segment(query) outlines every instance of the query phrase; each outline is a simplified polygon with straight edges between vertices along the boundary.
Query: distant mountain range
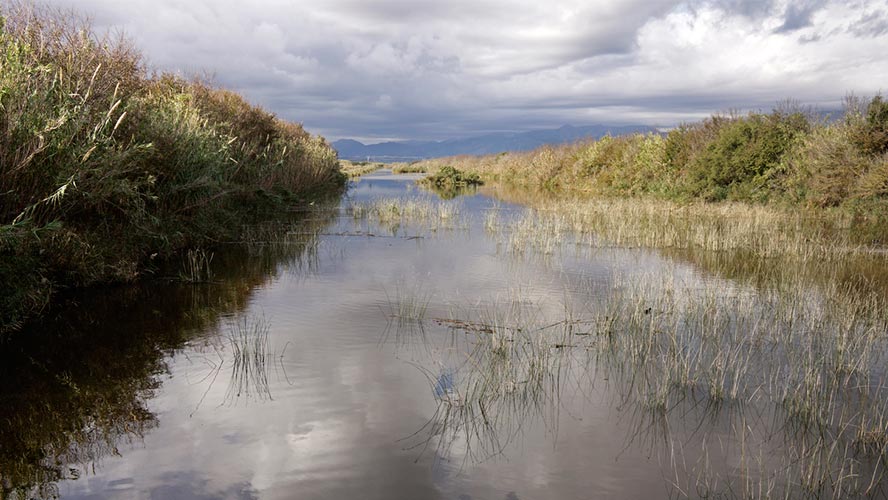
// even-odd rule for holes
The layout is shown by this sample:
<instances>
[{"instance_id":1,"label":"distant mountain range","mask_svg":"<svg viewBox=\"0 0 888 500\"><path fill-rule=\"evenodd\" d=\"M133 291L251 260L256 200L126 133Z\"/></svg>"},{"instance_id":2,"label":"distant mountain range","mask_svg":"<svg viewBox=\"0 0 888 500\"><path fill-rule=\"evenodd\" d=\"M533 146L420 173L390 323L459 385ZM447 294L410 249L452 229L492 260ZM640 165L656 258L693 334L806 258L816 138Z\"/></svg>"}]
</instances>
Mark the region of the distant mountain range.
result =
<instances>
[{"instance_id":1,"label":"distant mountain range","mask_svg":"<svg viewBox=\"0 0 888 500\"><path fill-rule=\"evenodd\" d=\"M599 138L608 134L617 135L639 132L656 132L656 128L640 125L618 126L596 125L577 127L566 125L557 129L539 130L517 133L501 133L441 141L415 141L387 142L367 145L351 139L344 139L333 142L333 147L338 151L340 159L365 160L386 162L405 161L468 154L473 155L492 154L508 151L524 151L533 149L545 144L563 144L586 138Z\"/></svg>"}]
</instances>

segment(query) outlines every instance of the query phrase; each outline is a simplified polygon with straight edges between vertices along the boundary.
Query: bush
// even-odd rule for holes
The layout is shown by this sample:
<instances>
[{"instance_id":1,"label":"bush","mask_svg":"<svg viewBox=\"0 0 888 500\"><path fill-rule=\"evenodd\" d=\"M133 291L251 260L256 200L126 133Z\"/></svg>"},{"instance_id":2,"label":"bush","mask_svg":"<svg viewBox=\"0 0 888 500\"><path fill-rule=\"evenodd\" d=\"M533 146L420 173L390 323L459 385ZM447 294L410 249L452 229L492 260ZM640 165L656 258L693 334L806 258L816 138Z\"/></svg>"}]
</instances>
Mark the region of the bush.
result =
<instances>
[{"instance_id":1,"label":"bush","mask_svg":"<svg viewBox=\"0 0 888 500\"><path fill-rule=\"evenodd\" d=\"M795 146L798 140L810 131L810 123L802 113L787 114L776 111L767 115L753 113L746 117L733 119L724 123L702 152L691 159L688 166L691 177L691 189L693 194L709 200L720 200L728 198L762 200L773 194L773 190L779 186L779 180L786 171L785 157Z\"/></svg>"},{"instance_id":2,"label":"bush","mask_svg":"<svg viewBox=\"0 0 888 500\"><path fill-rule=\"evenodd\" d=\"M466 173L448 165L441 168L437 173L427 176L422 182L440 188L456 188L474 186L483 184L478 174L474 173Z\"/></svg>"},{"instance_id":3,"label":"bush","mask_svg":"<svg viewBox=\"0 0 888 500\"><path fill-rule=\"evenodd\" d=\"M869 155L878 155L888 152L888 101L883 100L882 95L877 95L867 104L864 116L851 118L851 120L857 122L857 128L855 136L855 142L864 154ZM851 113L859 113L859 111L855 110Z\"/></svg>"}]
</instances>

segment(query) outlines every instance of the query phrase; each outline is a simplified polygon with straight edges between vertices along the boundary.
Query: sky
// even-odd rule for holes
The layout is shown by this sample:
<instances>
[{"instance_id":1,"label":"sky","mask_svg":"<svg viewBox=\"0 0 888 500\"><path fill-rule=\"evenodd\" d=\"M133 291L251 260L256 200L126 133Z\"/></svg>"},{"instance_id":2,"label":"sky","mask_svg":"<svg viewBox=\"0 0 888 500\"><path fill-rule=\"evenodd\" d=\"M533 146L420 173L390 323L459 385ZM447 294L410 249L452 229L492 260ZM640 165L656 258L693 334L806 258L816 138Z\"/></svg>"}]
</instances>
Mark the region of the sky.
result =
<instances>
[{"instance_id":1,"label":"sky","mask_svg":"<svg viewBox=\"0 0 888 500\"><path fill-rule=\"evenodd\" d=\"M367 142L390 140L439 140L487 133L597 124L640 124L667 127L727 110L769 110L787 98L823 110L837 110L848 93L865 96L888 89L888 0L730 0L676 1L544 0L47 0L50 5L74 9L91 17L97 30L122 30L143 50L151 68L188 75L210 75L216 84L237 90L253 102L330 139L351 138Z\"/></svg>"}]
</instances>

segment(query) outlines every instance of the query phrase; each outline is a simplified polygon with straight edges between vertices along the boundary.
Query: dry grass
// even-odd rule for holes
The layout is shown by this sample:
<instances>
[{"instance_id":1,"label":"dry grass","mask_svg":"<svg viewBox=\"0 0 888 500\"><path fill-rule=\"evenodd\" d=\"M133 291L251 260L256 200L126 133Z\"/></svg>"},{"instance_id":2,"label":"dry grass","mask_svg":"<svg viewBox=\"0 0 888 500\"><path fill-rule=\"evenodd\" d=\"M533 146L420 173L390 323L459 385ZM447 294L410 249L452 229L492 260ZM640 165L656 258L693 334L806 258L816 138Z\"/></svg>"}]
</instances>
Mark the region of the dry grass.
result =
<instances>
[{"instance_id":1,"label":"dry grass","mask_svg":"<svg viewBox=\"0 0 888 500\"><path fill-rule=\"evenodd\" d=\"M882 247L858 244L850 228L854 219L847 213L812 212L738 203L706 204L681 204L652 200L607 198L588 200L553 200L539 203L518 219L499 228L514 250L520 253L529 245L551 253L565 243L597 248L610 246L702 250L714 252L746 252L759 258L787 257L806 262L818 260L835 260L860 255L882 255Z\"/></svg>"},{"instance_id":2,"label":"dry grass","mask_svg":"<svg viewBox=\"0 0 888 500\"><path fill-rule=\"evenodd\" d=\"M374 172L385 167L385 164L381 163L365 162L354 162L347 160L340 160L340 170L350 178L354 178L359 177L365 174Z\"/></svg>"},{"instance_id":3,"label":"dry grass","mask_svg":"<svg viewBox=\"0 0 888 500\"><path fill-rule=\"evenodd\" d=\"M417 224L434 232L439 230L454 229L465 227L466 223L461 216L461 210L459 204L452 202L439 202L427 197L415 197L411 198L381 198L368 202L353 202L347 209L355 220L370 220L378 224L391 228L399 226L406 223Z\"/></svg>"}]
</instances>

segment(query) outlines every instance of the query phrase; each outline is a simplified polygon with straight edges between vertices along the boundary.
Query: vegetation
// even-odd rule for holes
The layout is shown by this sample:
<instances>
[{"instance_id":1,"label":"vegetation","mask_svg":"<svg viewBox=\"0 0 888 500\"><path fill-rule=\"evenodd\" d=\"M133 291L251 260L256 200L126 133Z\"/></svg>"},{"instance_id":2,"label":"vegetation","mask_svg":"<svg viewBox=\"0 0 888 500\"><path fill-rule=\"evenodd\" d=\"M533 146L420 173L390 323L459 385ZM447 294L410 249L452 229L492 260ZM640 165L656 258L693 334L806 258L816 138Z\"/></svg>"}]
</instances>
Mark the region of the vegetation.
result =
<instances>
[{"instance_id":1,"label":"vegetation","mask_svg":"<svg viewBox=\"0 0 888 500\"><path fill-rule=\"evenodd\" d=\"M461 216L459 204L434 202L429 197L412 197L408 198L380 198L366 202L354 202L347 208L355 221L368 221L378 224L395 233L402 225L411 224L418 225L433 232L464 227L465 223Z\"/></svg>"},{"instance_id":2,"label":"vegetation","mask_svg":"<svg viewBox=\"0 0 888 500\"><path fill-rule=\"evenodd\" d=\"M5 290L0 301L0 333L11 329L45 306L56 289L135 279L155 260L224 240L238 239L243 222L342 185L336 154L324 140L249 103L233 92L166 74L154 75L147 71L140 54L126 39L96 34L85 21L72 15L12 2L0 7L0 286Z\"/></svg>"},{"instance_id":3,"label":"vegetation","mask_svg":"<svg viewBox=\"0 0 888 500\"><path fill-rule=\"evenodd\" d=\"M620 271L608 278L588 276L565 284L564 296L513 287L505 300L469 302L461 309L450 304L451 317L426 321L459 333L432 352L436 360L421 367L437 397L439 407L429 422L413 436L417 450L430 447L446 458L453 448L467 459L481 461L504 454L531 420L544 421L546 429L558 425L558 409L577 398L577 387L591 392L590 400L610 399L629 426L627 440L647 447L662 460L672 496L734 498L841 498L885 496L886 481L884 465L888 450L884 374L888 320L885 297L856 290L836 266L820 267L826 285L813 287L794 272L781 273L782 263L774 262L774 280L760 289L714 277L687 275L679 266L662 265L634 272ZM412 327L393 337L408 347L407 334L438 338L438 331ZM447 391L438 390L437 366L452 367ZM543 245L530 247L534 253L546 253Z\"/></svg>"},{"instance_id":4,"label":"vegetation","mask_svg":"<svg viewBox=\"0 0 888 500\"><path fill-rule=\"evenodd\" d=\"M485 179L559 192L620 196L648 196L679 201L698 200L715 201L774 202L815 207L843 206L870 213L883 206L888 194L888 102L878 95L871 99L848 98L844 115L839 121L829 121L792 106L783 106L770 113L751 113L747 115L716 115L701 122L679 126L665 134L641 134L613 137L561 146L545 146L532 152L508 153L478 157L466 156L427 161L420 164L430 171L447 166L477 175Z\"/></svg>"},{"instance_id":5,"label":"vegetation","mask_svg":"<svg viewBox=\"0 0 888 500\"><path fill-rule=\"evenodd\" d=\"M199 400L211 409L242 400L270 398L265 373L274 352L266 340L269 323L249 310L256 290L284 274L312 266L319 235L336 221L336 212L329 209L297 224L268 223L247 245L231 245L221 249L202 272L212 275L215 286L196 286L178 281L148 281L110 290L77 290L74 307L59 306L24 326L22 333L6 337L0 350L0 421L0 499L59 498L58 483L90 473L107 457L118 455L127 444L134 445L159 422L150 405L168 371L168 357L171 352L183 352L207 362L206 393L216 380L216 371L230 370L229 387L215 399Z\"/></svg>"},{"instance_id":6,"label":"vegetation","mask_svg":"<svg viewBox=\"0 0 888 500\"><path fill-rule=\"evenodd\" d=\"M536 169L520 163L508 178L505 170L482 170L513 155L443 160L429 167L452 165L493 178L521 183L548 191L517 190L520 195L499 197L534 207L507 218L493 210L477 223L497 244L497 250L523 270L539 257L548 268L561 271L568 259L604 263L612 248L657 248L678 266L649 266L642 260L649 252L638 249L637 273L622 268L611 279L583 278L565 284L563 308L532 293L483 307L474 302L449 317L426 320L460 333L467 341L465 360L454 361L445 349L431 366L453 366L446 390L439 390L442 371L421 367L438 399L438 411L416 435L413 446L447 456L451 447L478 461L503 454L531 418L555 427L562 396L601 379L630 425L629 440L643 443L664 462L674 496L768 498L885 496L888 446L884 361L888 352L884 239L860 228L861 208L877 217L881 194L862 190L867 176L877 176L886 154L863 144L878 143L878 121L881 98L874 98L860 114L851 110L843 121L829 124L782 112L698 126L695 138L686 129L672 134L607 138L590 144L541 149L528 155ZM820 176L804 158L815 158L835 168L849 158L863 166L854 173L841 168L833 180L846 182L845 194L828 203L805 194ZM580 190L558 184L572 171L556 171L583 154L589 171ZM435 338L434 333L412 325L401 332ZM680 173L673 180L660 176L658 168ZM799 205L847 210L796 210ZM813 138L842 134L816 144ZM621 196L588 197L588 192ZM671 143L683 133L686 143Z\"/></svg>"},{"instance_id":7,"label":"vegetation","mask_svg":"<svg viewBox=\"0 0 888 500\"><path fill-rule=\"evenodd\" d=\"M426 173L428 172L426 164L422 162L414 161L415 162L406 163L402 162L393 164L392 169L393 173L401 174L402 173Z\"/></svg>"},{"instance_id":8,"label":"vegetation","mask_svg":"<svg viewBox=\"0 0 888 500\"><path fill-rule=\"evenodd\" d=\"M427 185L431 185L440 189L448 189L482 185L483 183L480 177L477 173L467 173L446 164L434 173L424 178L422 182Z\"/></svg>"},{"instance_id":9,"label":"vegetation","mask_svg":"<svg viewBox=\"0 0 888 500\"><path fill-rule=\"evenodd\" d=\"M462 194L471 192L484 183L477 173L467 173L459 170L449 165L446 165L439 168L434 172L424 178L420 182L421 185L436 193L441 199L452 199Z\"/></svg>"},{"instance_id":10,"label":"vegetation","mask_svg":"<svg viewBox=\"0 0 888 500\"><path fill-rule=\"evenodd\" d=\"M370 173L385 167L384 163L362 161L354 162L347 160L340 160L340 168L343 173L350 178L360 177L365 174Z\"/></svg>"}]
</instances>

